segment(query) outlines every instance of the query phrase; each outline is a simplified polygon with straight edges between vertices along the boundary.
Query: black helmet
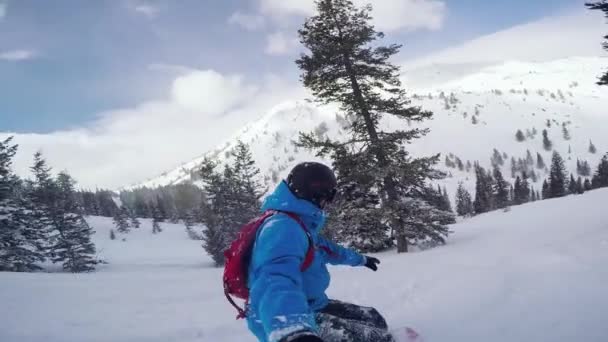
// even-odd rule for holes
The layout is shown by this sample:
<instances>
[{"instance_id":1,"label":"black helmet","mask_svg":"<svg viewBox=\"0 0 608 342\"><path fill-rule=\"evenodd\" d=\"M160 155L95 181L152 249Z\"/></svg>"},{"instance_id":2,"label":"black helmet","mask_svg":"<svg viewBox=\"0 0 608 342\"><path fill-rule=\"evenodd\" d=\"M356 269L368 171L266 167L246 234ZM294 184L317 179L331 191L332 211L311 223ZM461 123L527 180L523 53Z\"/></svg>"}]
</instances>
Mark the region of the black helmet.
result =
<instances>
[{"instance_id":1,"label":"black helmet","mask_svg":"<svg viewBox=\"0 0 608 342\"><path fill-rule=\"evenodd\" d=\"M296 197L307 200L322 208L324 202L332 202L336 194L337 181L333 171L327 166L323 164L315 162L305 162L297 165L292 169L287 179L287 184L289 188Z\"/></svg>"}]
</instances>

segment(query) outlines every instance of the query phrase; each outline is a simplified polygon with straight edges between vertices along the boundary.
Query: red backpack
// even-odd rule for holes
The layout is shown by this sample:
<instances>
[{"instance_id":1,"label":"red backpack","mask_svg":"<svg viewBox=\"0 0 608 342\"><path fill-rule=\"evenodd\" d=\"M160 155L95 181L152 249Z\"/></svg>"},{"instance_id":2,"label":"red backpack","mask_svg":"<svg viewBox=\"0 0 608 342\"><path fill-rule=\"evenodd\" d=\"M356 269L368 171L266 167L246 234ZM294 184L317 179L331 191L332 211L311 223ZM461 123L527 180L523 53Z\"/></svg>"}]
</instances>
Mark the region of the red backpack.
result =
<instances>
[{"instance_id":1,"label":"red backpack","mask_svg":"<svg viewBox=\"0 0 608 342\"><path fill-rule=\"evenodd\" d=\"M225 260L225 265L223 277L224 292L227 299L236 309L238 313L237 319L245 318L249 298L248 279L248 271L254 244L258 230L267 219L279 212L271 210L254 219L242 227L237 237L232 243L230 247L224 252ZM296 214L288 212L280 212L287 215L299 224L306 234L309 242L309 247L300 269L303 272L309 268L313 262L315 249L312 237L302 221ZM245 300L245 307L241 308L233 300L232 296Z\"/></svg>"}]
</instances>

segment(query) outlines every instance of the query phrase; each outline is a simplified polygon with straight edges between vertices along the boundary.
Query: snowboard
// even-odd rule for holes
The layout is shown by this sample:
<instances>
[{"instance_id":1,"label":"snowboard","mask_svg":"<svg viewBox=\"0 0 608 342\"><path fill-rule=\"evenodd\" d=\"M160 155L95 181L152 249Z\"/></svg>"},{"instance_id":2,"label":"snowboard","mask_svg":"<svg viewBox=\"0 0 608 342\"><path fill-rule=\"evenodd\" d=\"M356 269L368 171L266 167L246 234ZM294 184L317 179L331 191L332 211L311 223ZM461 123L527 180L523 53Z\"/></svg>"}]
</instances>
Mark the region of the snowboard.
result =
<instances>
[{"instance_id":1,"label":"snowboard","mask_svg":"<svg viewBox=\"0 0 608 342\"><path fill-rule=\"evenodd\" d=\"M417 331L409 327L400 327L402 328L391 329L390 331L396 342L424 342L424 340Z\"/></svg>"}]
</instances>

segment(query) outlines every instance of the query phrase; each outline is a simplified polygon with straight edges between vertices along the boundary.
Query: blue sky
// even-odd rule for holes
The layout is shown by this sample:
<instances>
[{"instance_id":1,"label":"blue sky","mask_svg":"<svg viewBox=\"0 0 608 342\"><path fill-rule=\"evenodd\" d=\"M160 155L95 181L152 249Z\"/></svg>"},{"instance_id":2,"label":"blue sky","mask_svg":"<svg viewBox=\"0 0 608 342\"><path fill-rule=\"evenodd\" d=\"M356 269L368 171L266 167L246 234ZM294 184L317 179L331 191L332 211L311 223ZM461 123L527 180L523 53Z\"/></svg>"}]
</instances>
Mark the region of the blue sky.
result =
<instances>
[{"instance_id":1,"label":"blue sky","mask_svg":"<svg viewBox=\"0 0 608 342\"><path fill-rule=\"evenodd\" d=\"M264 0L215 0L145 1L131 0L99 1L65 0L44 1L32 0L0 0L0 34L0 131L29 132L41 133L81 126L95 120L101 112L134 106L147 101L169 98L172 82L182 69L211 69L221 73L241 75L252 84L268 74L279 74L296 81L298 72L292 61L298 50L292 45L286 53L267 53L268 34L283 32L288 36L294 33L302 19L298 14L281 18L265 19L263 27L246 29L228 20L235 13L251 14L261 20L272 11L259 9ZM441 28L430 30L424 27L416 30L395 30L388 33L388 40L406 44L402 54L403 58L419 56L483 35L578 7L581 2L570 0L547 0L539 1L517 0L504 1L459 0L446 2Z\"/></svg>"}]
</instances>

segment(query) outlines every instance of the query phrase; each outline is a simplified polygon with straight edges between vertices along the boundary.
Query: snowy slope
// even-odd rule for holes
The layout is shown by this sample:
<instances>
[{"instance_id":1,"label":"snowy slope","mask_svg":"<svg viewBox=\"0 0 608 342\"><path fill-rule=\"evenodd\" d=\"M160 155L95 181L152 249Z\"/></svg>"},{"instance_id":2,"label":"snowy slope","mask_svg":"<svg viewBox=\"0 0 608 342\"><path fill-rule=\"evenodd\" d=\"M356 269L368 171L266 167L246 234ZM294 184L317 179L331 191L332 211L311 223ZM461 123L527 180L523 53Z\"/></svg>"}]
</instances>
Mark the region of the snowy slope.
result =
<instances>
[{"instance_id":1,"label":"snowy slope","mask_svg":"<svg viewBox=\"0 0 608 342\"><path fill-rule=\"evenodd\" d=\"M511 212L493 212L456 224L447 246L423 252L401 255L389 252L378 255L382 260L381 269L375 274L364 268L332 268L333 280L329 292L332 297L378 307L393 327L410 325L422 332L428 342L458 342L483 341L503 342L573 341L600 342L608 340L608 297L605 292L608 278L608 213L605 209L608 188L577 196L539 202L512 208ZM202 253L198 242L188 240L181 226L165 224L163 234L152 236L149 221L139 230L128 234L126 242L109 240L110 219L93 218L91 222L98 232L95 239L102 255L110 264L91 274L30 274L0 273L0 342L79 342L83 341L132 342L245 342L254 340L247 332L244 322L234 320L235 311L224 300L221 284L221 269L210 268L210 259Z\"/></svg>"},{"instance_id":2,"label":"snowy slope","mask_svg":"<svg viewBox=\"0 0 608 342\"><path fill-rule=\"evenodd\" d=\"M494 147L509 156L503 173L510 177L510 157L525 158L527 149L536 157L536 152L541 152L546 162L550 162L551 152L543 151L541 131L546 128L556 148L568 162L569 169L575 173L577 158L588 160L593 168L604 152L608 151L608 136L604 133L608 124L608 90L594 85L595 79L606 63L606 58L587 58L579 57L539 63L525 62L506 62L501 64L468 66L439 64L405 71L404 82L413 88L413 103L436 113L434 119L422 125L431 129L430 135L408 147L414 154L421 155L453 153L464 161L479 161L488 168ZM233 137L213 150L174 170L135 186L155 186L177 183L191 178L204 156L214 156L223 161L238 139L251 146L255 158L270 187L287 172L295 162L313 158L311 153L294 147L292 142L297 139L299 131L317 131L335 138L344 134L335 107L317 107L306 101L281 103L261 119L246 126ZM443 168L455 177L443 181L453 191L458 181L469 179L470 187L473 174ZM514 138L518 128L525 132L534 128L539 133L533 138L519 144ZM382 124L390 128L403 127L406 122L388 119ZM572 139L566 142L562 136L562 123L567 124ZM587 153L590 139L600 151L594 155ZM546 127L547 120L551 120L551 128ZM471 123L475 114L478 124Z\"/></svg>"}]
</instances>

